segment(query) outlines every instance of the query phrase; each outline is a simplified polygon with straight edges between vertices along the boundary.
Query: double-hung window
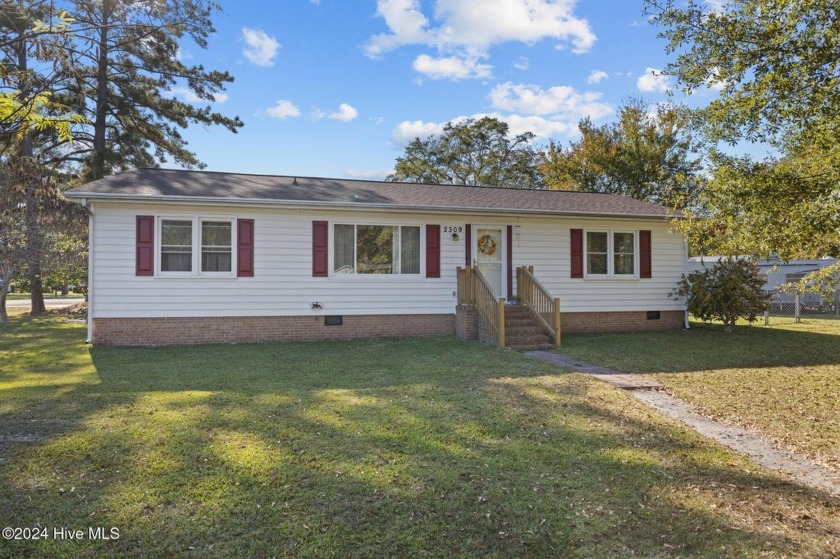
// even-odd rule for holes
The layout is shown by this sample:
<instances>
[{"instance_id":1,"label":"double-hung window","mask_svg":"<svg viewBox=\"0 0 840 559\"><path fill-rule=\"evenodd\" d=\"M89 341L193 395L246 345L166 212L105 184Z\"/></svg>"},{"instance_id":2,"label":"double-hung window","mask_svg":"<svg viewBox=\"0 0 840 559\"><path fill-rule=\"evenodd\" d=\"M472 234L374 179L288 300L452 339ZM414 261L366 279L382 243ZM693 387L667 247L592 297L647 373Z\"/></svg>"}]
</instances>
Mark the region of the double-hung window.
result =
<instances>
[{"instance_id":1,"label":"double-hung window","mask_svg":"<svg viewBox=\"0 0 840 559\"><path fill-rule=\"evenodd\" d=\"M585 237L585 268L587 277L603 277L628 278L637 277L636 266L637 245L635 232L619 231L587 231Z\"/></svg>"},{"instance_id":2,"label":"double-hung window","mask_svg":"<svg viewBox=\"0 0 840 559\"><path fill-rule=\"evenodd\" d=\"M160 272L178 272L191 273L193 269L193 221L181 219L161 219L160 226Z\"/></svg>"},{"instance_id":3,"label":"double-hung window","mask_svg":"<svg viewBox=\"0 0 840 559\"><path fill-rule=\"evenodd\" d=\"M420 274L420 226L365 225L349 224L335 224L333 231L333 273L338 274Z\"/></svg>"},{"instance_id":4,"label":"double-hung window","mask_svg":"<svg viewBox=\"0 0 840 559\"><path fill-rule=\"evenodd\" d=\"M159 275L164 276L228 276L233 274L234 266L233 258L234 228L232 219L185 217L160 217L159 222Z\"/></svg>"},{"instance_id":5,"label":"double-hung window","mask_svg":"<svg viewBox=\"0 0 840 559\"><path fill-rule=\"evenodd\" d=\"M201 236L201 272L225 272L230 273L232 269L232 222L228 220L200 220Z\"/></svg>"}]
</instances>

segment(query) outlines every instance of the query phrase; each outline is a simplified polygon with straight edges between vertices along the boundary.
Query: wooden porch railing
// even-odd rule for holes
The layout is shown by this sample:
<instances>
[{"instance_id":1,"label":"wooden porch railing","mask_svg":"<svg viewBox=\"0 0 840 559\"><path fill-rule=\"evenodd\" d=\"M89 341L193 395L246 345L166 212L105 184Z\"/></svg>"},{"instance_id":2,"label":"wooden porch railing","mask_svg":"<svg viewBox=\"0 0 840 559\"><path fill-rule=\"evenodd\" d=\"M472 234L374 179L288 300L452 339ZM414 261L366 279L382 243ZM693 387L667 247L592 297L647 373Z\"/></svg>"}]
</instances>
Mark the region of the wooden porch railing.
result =
<instances>
[{"instance_id":1,"label":"wooden porch railing","mask_svg":"<svg viewBox=\"0 0 840 559\"><path fill-rule=\"evenodd\" d=\"M517 268L517 295L522 306L526 307L553 339L556 347L561 347L561 329L560 302L559 298L554 298L551 294L536 278L533 273L533 266Z\"/></svg>"},{"instance_id":2,"label":"wooden porch railing","mask_svg":"<svg viewBox=\"0 0 840 559\"><path fill-rule=\"evenodd\" d=\"M457 268L457 303L460 305L475 305L475 298L473 286L472 268L468 265L466 268L460 267Z\"/></svg>"},{"instance_id":3,"label":"wooden porch railing","mask_svg":"<svg viewBox=\"0 0 840 559\"><path fill-rule=\"evenodd\" d=\"M490 333L497 342L499 347L505 347L505 298L497 298L488 282L478 269L468 266L464 268L457 267L457 300L459 304L475 305L480 318L485 322Z\"/></svg>"}]
</instances>

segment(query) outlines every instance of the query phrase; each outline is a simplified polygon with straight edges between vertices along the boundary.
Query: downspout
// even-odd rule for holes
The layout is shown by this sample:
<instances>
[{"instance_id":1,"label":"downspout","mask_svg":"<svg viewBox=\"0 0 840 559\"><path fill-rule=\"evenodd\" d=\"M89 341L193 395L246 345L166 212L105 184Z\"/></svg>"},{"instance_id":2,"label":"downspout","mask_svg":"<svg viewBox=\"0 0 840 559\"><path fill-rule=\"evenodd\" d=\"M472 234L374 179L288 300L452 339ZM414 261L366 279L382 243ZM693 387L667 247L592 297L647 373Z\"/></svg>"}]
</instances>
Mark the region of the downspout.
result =
<instances>
[{"instance_id":1,"label":"downspout","mask_svg":"<svg viewBox=\"0 0 840 559\"><path fill-rule=\"evenodd\" d=\"M86 343L91 344L93 331L93 286L94 238L94 216L92 204L88 204L87 199L81 199L81 206L87 209L89 218L88 241L88 266L87 289L87 336Z\"/></svg>"}]
</instances>

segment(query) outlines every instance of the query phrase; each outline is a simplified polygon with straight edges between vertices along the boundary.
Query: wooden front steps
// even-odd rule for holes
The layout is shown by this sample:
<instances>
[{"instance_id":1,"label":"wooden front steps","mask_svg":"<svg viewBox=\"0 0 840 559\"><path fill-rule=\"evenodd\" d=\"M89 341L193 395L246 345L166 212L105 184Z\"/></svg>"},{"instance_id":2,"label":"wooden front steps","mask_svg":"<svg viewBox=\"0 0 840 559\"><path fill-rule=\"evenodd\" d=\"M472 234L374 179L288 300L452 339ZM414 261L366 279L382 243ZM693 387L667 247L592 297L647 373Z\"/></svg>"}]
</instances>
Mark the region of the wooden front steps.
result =
<instances>
[{"instance_id":1,"label":"wooden front steps","mask_svg":"<svg viewBox=\"0 0 840 559\"><path fill-rule=\"evenodd\" d=\"M521 352L551 350L555 348L552 337L547 334L545 330L536 319L532 316L528 310L517 304L506 304L504 313L505 331L505 347Z\"/></svg>"}]
</instances>

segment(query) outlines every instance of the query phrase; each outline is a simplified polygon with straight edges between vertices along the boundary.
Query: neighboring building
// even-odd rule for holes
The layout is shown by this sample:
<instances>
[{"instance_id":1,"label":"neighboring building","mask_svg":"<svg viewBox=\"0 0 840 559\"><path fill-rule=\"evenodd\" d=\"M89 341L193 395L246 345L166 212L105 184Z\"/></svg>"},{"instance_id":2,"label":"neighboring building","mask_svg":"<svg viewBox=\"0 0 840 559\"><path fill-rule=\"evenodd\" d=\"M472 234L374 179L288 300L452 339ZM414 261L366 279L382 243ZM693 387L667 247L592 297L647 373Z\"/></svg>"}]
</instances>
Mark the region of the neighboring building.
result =
<instances>
[{"instance_id":1,"label":"neighboring building","mask_svg":"<svg viewBox=\"0 0 840 559\"><path fill-rule=\"evenodd\" d=\"M809 274L837 264L837 259L829 257L807 260L794 260L784 261L776 257L756 262L761 272L767 276L767 282L764 287L765 290L774 292L773 305L794 305L795 295L791 290L786 292L783 288L799 281ZM721 256L698 256L687 259L686 271L690 272L712 266L725 257ZM821 307L828 307L834 304L831 300L827 300L824 296L818 293L803 293L800 300L801 304L816 308ZM840 298L837 293L835 299Z\"/></svg>"},{"instance_id":2,"label":"neighboring building","mask_svg":"<svg viewBox=\"0 0 840 559\"><path fill-rule=\"evenodd\" d=\"M684 322L684 303L668 298L683 273L686 255L683 237L670 231L667 208L615 195L585 193L389 183L365 181L151 169L137 169L92 182L65 194L90 209L89 329L93 344L155 344L291 340L455 334L457 292L456 269L471 264L481 270L497 296L511 298L516 292L516 267L533 265L535 277L561 302L563 332L679 328Z\"/></svg>"},{"instance_id":3,"label":"neighboring building","mask_svg":"<svg viewBox=\"0 0 840 559\"><path fill-rule=\"evenodd\" d=\"M776 257L765 260L760 260L756 262L761 272L767 275L767 282L764 289L774 291L786 284L796 282L811 273L836 264L837 260L831 257L807 260L796 260L784 261ZM722 256L697 256L687 259L686 272L696 271L705 267L710 267L726 257Z\"/></svg>"}]
</instances>

